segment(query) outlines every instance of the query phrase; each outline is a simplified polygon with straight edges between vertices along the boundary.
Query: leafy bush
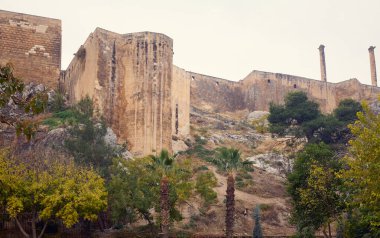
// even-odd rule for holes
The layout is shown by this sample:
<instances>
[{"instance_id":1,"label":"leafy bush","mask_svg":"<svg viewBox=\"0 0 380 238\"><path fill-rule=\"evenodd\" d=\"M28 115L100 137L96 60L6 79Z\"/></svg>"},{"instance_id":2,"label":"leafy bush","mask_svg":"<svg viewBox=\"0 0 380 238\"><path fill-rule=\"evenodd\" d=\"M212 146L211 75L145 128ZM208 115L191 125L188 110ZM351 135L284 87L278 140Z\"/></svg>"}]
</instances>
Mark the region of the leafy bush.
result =
<instances>
[{"instance_id":1,"label":"leafy bush","mask_svg":"<svg viewBox=\"0 0 380 238\"><path fill-rule=\"evenodd\" d=\"M217 193L211 188L217 186L217 180L215 176L212 172L205 172L203 173L202 173L197 176L196 183L195 187L197 191L201 196L204 200L204 202L206 206L215 202L217 197Z\"/></svg>"}]
</instances>

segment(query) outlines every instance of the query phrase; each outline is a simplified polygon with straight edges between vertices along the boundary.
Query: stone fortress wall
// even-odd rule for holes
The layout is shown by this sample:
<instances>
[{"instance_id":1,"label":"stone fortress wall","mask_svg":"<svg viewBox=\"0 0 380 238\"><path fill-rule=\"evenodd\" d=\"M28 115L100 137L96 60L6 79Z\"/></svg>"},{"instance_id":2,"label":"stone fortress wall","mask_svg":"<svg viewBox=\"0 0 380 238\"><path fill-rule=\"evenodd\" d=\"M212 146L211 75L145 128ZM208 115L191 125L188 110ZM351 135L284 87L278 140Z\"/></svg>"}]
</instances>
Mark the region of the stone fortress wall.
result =
<instances>
[{"instance_id":1,"label":"stone fortress wall","mask_svg":"<svg viewBox=\"0 0 380 238\"><path fill-rule=\"evenodd\" d=\"M67 96L71 105L87 95L91 97L99 114L103 116L116 134L120 143L127 142L130 151L136 156L156 154L163 148L172 150L172 137L185 139L190 133L190 115L191 107L196 107L204 110L216 112L247 110L247 111L268 110L271 102L278 104L283 103L287 93L296 90L305 91L309 97L319 103L323 112L331 112L342 99L350 98L360 100L375 101L380 93L377 83L374 47L369 47L372 86L361 84L356 78L338 83L328 83L325 61L324 46L319 47L321 67L321 80L317 80L284 74L253 71L244 79L236 82L187 71L173 64L173 40L167 36L159 33L147 32L120 34L97 28L79 48L67 69L60 74L61 54L61 22L58 20L4 11L0 11L0 65L10 61L14 64L16 75L28 82L32 81L45 84L51 88L60 88Z\"/></svg>"},{"instance_id":2,"label":"stone fortress wall","mask_svg":"<svg viewBox=\"0 0 380 238\"><path fill-rule=\"evenodd\" d=\"M240 110L244 110L253 111L257 110L262 111L268 111L270 103L280 104L284 104L284 98L289 92L299 90L306 92L311 99L319 103L322 111L326 113L331 111L336 108L341 100L349 98L359 101L365 100L371 102L378 99L377 98L380 93L380 87L361 84L357 79L352 79L337 83L333 83L284 74L264 72L255 70L243 79L237 82L227 80L204 75L197 74L192 72L187 72L192 79L191 88L191 105L204 110L213 111L228 111L232 112Z\"/></svg>"},{"instance_id":3,"label":"stone fortress wall","mask_svg":"<svg viewBox=\"0 0 380 238\"><path fill-rule=\"evenodd\" d=\"M71 63L61 78L62 86L68 94L71 104L88 95L94 100L96 107L105 118L117 136L120 142L127 142L130 150L136 156L141 156L149 154L154 154L164 148L171 149L173 123L173 105L172 98L178 90L173 91L172 87L178 88L177 77L173 77L173 43L172 39L162 34L149 32L144 32L128 34L118 34L103 29L97 28L79 49Z\"/></svg>"},{"instance_id":4,"label":"stone fortress wall","mask_svg":"<svg viewBox=\"0 0 380 238\"><path fill-rule=\"evenodd\" d=\"M58 85L61 66L61 22L60 20L0 10L0 64L3 65L9 62L13 64L16 76L21 78L28 82L42 83L51 88L56 88Z\"/></svg>"}]
</instances>

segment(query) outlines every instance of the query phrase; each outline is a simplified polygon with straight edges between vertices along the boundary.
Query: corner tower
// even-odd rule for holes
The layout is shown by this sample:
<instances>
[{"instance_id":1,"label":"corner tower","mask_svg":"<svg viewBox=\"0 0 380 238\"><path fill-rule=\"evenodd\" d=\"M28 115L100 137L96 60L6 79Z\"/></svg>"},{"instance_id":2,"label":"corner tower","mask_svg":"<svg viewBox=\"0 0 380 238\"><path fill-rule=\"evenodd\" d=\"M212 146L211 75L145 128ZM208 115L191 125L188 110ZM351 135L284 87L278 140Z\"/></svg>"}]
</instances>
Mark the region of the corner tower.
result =
<instances>
[{"instance_id":1,"label":"corner tower","mask_svg":"<svg viewBox=\"0 0 380 238\"><path fill-rule=\"evenodd\" d=\"M141 156L159 153L164 147L170 151L172 147L172 75L173 43L172 39L163 34L148 32L132 33L123 35L97 28L88 38L78 52L61 79L62 86L68 94L71 104L88 95L94 100L96 108L106 120L118 137L120 143L126 142L130 151L136 156Z\"/></svg>"}]
</instances>

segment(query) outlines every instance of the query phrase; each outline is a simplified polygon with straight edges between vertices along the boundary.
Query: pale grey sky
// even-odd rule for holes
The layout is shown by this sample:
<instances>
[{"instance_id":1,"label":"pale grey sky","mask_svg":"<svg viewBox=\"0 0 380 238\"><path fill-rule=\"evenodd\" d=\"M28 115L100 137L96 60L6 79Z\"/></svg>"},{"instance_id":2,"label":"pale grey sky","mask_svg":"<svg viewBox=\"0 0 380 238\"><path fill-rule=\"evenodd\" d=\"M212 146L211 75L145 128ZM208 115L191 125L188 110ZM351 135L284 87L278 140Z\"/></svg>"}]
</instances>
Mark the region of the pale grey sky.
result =
<instances>
[{"instance_id":1,"label":"pale grey sky","mask_svg":"<svg viewBox=\"0 0 380 238\"><path fill-rule=\"evenodd\" d=\"M370 71L368 49L370 45L376 45L375 54L380 65L380 0L194 0L190 1L178 0L71 0L60 1L45 0L1 0L0 9L61 19L63 27L62 68L65 69L79 47L97 26L120 33L127 33L143 31L150 31L163 33L174 39L174 64L187 70L232 80L241 80L253 70L258 70L296 75L316 79L320 79L318 46L323 43L326 47L327 80L331 82L337 82L356 77L363 83L370 84Z\"/></svg>"}]
</instances>

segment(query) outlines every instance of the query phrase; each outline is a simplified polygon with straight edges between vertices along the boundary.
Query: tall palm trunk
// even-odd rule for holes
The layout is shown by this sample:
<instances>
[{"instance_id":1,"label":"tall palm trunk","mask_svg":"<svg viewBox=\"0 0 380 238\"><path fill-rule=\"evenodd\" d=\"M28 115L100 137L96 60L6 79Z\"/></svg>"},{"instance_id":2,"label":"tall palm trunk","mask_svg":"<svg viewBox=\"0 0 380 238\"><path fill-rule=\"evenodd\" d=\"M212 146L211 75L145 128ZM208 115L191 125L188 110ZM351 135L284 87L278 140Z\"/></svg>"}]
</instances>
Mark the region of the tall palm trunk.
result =
<instances>
[{"instance_id":1,"label":"tall palm trunk","mask_svg":"<svg viewBox=\"0 0 380 238\"><path fill-rule=\"evenodd\" d=\"M169 213L169 182L167 177L165 176L164 176L161 181L161 219L162 233L162 237L164 238L168 238L169 230L169 225L170 223L169 218L170 220Z\"/></svg>"},{"instance_id":2,"label":"tall palm trunk","mask_svg":"<svg viewBox=\"0 0 380 238\"><path fill-rule=\"evenodd\" d=\"M235 183L234 178L232 173L229 173L228 176L227 181L226 200L226 216L225 220L226 226L226 237L228 238L232 238L233 236L234 216L235 206L234 208L235 204L234 198L235 198L234 192L235 190L234 185Z\"/></svg>"}]
</instances>

